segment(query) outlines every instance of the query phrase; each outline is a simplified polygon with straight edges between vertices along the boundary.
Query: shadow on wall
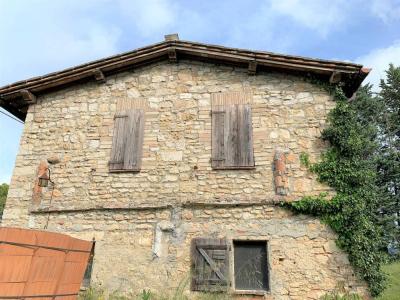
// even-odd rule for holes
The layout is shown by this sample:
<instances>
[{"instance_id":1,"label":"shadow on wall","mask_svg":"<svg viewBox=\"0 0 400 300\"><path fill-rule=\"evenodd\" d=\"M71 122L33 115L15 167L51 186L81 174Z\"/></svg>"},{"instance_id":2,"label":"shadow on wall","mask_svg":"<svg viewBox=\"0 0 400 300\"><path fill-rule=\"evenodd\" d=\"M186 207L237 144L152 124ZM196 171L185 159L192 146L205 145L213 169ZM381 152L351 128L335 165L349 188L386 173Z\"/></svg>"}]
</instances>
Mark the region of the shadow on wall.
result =
<instances>
[{"instance_id":1,"label":"shadow on wall","mask_svg":"<svg viewBox=\"0 0 400 300\"><path fill-rule=\"evenodd\" d=\"M0 185L0 223L1 221L5 204L7 196L9 185L5 183L4 183Z\"/></svg>"}]
</instances>

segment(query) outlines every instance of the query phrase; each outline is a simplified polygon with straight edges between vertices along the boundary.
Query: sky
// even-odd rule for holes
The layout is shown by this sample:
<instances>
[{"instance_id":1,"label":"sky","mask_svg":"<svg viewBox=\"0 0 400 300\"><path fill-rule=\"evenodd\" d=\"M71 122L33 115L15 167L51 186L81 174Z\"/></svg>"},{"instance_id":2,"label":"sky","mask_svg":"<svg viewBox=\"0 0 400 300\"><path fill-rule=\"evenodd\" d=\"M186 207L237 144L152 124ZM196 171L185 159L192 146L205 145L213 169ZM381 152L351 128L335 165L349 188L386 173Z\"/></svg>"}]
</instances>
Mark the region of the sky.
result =
<instances>
[{"instance_id":1,"label":"sky","mask_svg":"<svg viewBox=\"0 0 400 300\"><path fill-rule=\"evenodd\" d=\"M200 0L173 1L169 0L14 0L0 0L0 86L58 70L162 41L165 34L179 33L180 39L234 47L327 59L342 60L360 63L374 69L365 81L374 84L376 91L389 63L400 65L400 0L265 0L261 1L243 0ZM24 125L0 113L0 183L10 181Z\"/></svg>"}]
</instances>

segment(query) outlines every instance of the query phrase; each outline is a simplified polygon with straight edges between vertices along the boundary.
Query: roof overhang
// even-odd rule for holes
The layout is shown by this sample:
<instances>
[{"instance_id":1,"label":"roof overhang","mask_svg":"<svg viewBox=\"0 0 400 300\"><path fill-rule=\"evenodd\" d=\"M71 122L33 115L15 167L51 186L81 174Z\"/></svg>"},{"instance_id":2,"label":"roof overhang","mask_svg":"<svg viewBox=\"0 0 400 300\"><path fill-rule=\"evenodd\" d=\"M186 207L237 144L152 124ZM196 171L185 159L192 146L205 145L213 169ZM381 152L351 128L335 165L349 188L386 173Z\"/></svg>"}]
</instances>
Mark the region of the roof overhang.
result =
<instances>
[{"instance_id":1,"label":"roof overhang","mask_svg":"<svg viewBox=\"0 0 400 300\"><path fill-rule=\"evenodd\" d=\"M240 49L179 40L173 36L167 36L165 41L132 51L98 60L71 68L7 85L0 88L0 106L21 120L25 119L29 105L36 102L36 96L74 84L91 80L95 80L99 82L104 82L106 77L112 74L145 65L162 60L168 60L173 63L181 59L198 60L247 68L249 75L254 75L260 71L278 71L316 77L334 84L342 84L346 97L351 97L361 84L370 71L361 65L352 63L308 58L297 56L283 55L269 52Z\"/></svg>"}]
</instances>

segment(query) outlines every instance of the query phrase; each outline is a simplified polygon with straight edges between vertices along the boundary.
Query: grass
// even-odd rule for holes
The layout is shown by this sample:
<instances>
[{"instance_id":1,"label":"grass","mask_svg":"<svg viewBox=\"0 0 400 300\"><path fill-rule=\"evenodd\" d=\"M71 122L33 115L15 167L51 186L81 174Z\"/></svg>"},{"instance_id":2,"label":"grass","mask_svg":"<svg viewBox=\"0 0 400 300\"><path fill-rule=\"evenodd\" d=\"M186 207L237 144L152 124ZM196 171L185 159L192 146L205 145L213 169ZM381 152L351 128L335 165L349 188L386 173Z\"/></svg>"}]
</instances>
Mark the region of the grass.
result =
<instances>
[{"instance_id":1,"label":"grass","mask_svg":"<svg viewBox=\"0 0 400 300\"><path fill-rule=\"evenodd\" d=\"M388 274L389 276L389 285L381 296L376 298L376 300L399 300L400 298L400 261L398 261L384 266L383 268L384 272Z\"/></svg>"},{"instance_id":2,"label":"grass","mask_svg":"<svg viewBox=\"0 0 400 300\"><path fill-rule=\"evenodd\" d=\"M80 294L78 298L80 300L189 300L188 296L185 295L185 290L189 283L189 276L188 278L183 279L176 288L170 291L163 293L159 294L149 290L142 290L142 292L138 294L132 294L124 295L116 291L109 292L101 287L97 286L90 287L85 291ZM226 293L199 293L193 298L191 297L190 299L203 300L229 300L232 298Z\"/></svg>"},{"instance_id":3,"label":"grass","mask_svg":"<svg viewBox=\"0 0 400 300\"><path fill-rule=\"evenodd\" d=\"M174 291L169 295L158 295L154 293L149 290L144 290L140 293L136 295L131 294L125 295L115 292L107 293L104 289L97 287L92 287L81 293L78 298L80 300L190 300L179 288ZM222 293L203 293L198 295L193 299L200 300L228 300L232 298L228 294Z\"/></svg>"},{"instance_id":4,"label":"grass","mask_svg":"<svg viewBox=\"0 0 400 300\"><path fill-rule=\"evenodd\" d=\"M91 288L80 295L79 299L82 300L142 300L188 300L183 291L188 282L184 281L178 287L171 296L160 296L144 289L139 295L133 295L123 296L115 292L111 293L106 296L106 293L100 288ZM375 300L400 300L400 261L398 261L383 267L385 273L389 274L389 283L388 287L381 296L376 298ZM351 294L340 295L337 293L332 293L322 297L321 300L353 300L360 299L359 296ZM208 293L196 295L198 300L221 300L230 299L228 294L219 294Z\"/></svg>"},{"instance_id":5,"label":"grass","mask_svg":"<svg viewBox=\"0 0 400 300\"><path fill-rule=\"evenodd\" d=\"M327 294L320 298L322 300L362 300L361 296L354 294L349 293L345 294L335 293L336 292L328 294Z\"/></svg>"}]
</instances>

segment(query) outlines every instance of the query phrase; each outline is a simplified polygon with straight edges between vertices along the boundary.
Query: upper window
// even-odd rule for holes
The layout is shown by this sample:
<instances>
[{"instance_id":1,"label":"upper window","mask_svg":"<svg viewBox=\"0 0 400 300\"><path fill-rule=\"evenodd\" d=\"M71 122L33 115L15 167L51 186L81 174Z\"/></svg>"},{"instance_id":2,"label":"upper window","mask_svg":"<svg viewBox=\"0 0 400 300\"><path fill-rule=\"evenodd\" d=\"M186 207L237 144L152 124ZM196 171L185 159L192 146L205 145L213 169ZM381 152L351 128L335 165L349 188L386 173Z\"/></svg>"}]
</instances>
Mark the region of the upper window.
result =
<instances>
[{"instance_id":1,"label":"upper window","mask_svg":"<svg viewBox=\"0 0 400 300\"><path fill-rule=\"evenodd\" d=\"M140 171L142 158L142 154L144 131L144 109L132 109L130 110L120 111L115 116L113 140L112 146L111 157L109 164L109 170L112 172Z\"/></svg>"},{"instance_id":2,"label":"upper window","mask_svg":"<svg viewBox=\"0 0 400 300\"><path fill-rule=\"evenodd\" d=\"M248 93L221 93L213 97L212 110L212 167L215 169L229 169L254 168L253 138L252 131L252 114L251 105L245 101L252 98Z\"/></svg>"},{"instance_id":3,"label":"upper window","mask_svg":"<svg viewBox=\"0 0 400 300\"><path fill-rule=\"evenodd\" d=\"M244 291L265 291L269 290L269 282L268 278L269 276L267 258L267 252L266 241L234 241L233 245L234 257L234 276L235 290Z\"/></svg>"}]
</instances>

